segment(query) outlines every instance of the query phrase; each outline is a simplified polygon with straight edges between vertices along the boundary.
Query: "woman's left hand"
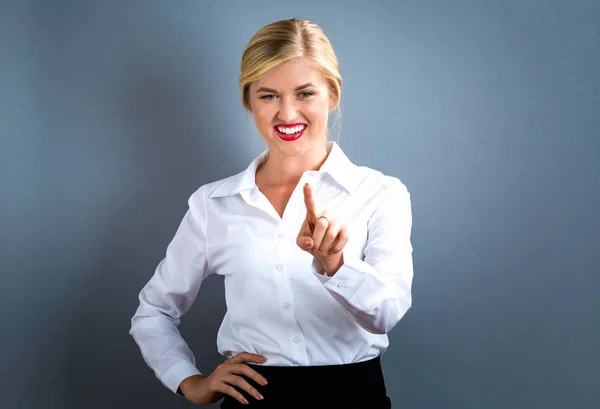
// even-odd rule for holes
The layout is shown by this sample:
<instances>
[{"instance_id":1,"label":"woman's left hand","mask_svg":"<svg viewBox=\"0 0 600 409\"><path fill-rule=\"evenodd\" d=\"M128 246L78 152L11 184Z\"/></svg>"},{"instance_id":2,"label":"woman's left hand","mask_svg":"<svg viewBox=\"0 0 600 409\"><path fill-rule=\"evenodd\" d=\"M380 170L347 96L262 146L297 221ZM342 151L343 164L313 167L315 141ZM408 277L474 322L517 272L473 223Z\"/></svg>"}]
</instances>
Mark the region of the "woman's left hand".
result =
<instances>
[{"instance_id":1,"label":"woman's left hand","mask_svg":"<svg viewBox=\"0 0 600 409\"><path fill-rule=\"evenodd\" d=\"M344 263L342 251L349 239L349 232L347 228L343 226L335 219L330 219L326 210L318 213L310 185L307 182L304 186L304 199L307 213L297 238L297 245L304 250L311 254L320 261L324 269L328 276L334 275Z\"/></svg>"}]
</instances>

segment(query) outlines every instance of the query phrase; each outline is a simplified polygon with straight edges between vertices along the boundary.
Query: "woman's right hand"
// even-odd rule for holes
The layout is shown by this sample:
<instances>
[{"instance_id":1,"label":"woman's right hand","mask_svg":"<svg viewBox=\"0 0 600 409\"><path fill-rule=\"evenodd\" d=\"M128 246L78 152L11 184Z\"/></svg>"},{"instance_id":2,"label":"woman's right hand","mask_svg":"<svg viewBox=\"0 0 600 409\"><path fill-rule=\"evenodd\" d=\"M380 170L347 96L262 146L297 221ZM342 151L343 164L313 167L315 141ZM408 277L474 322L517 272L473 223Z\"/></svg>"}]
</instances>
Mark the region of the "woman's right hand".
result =
<instances>
[{"instance_id":1,"label":"woman's right hand","mask_svg":"<svg viewBox=\"0 0 600 409\"><path fill-rule=\"evenodd\" d=\"M259 400L263 399L262 395L242 377L238 375L244 375L253 380L257 383L264 386L268 381L244 362L251 362L262 363L266 362L266 358L259 355L242 352L220 364L208 377L197 375L189 377L183 380L180 385L181 393L189 400L197 405L207 405L216 402L225 394L229 395L244 404L249 403L245 397L232 386L236 386L249 394Z\"/></svg>"}]
</instances>

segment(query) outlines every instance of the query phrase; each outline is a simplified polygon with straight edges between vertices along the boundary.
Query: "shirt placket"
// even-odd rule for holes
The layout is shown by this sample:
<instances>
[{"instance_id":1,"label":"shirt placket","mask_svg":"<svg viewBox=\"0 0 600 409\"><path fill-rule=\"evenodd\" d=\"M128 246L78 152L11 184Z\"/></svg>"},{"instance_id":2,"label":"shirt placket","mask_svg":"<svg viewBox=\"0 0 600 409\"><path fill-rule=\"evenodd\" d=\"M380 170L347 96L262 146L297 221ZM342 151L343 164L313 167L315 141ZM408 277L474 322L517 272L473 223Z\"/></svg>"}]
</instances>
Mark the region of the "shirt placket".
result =
<instances>
[{"instance_id":1,"label":"shirt placket","mask_svg":"<svg viewBox=\"0 0 600 409\"><path fill-rule=\"evenodd\" d=\"M298 365L308 365L308 357L306 346L305 335L298 324L294 311L294 294L290 278L294 274L293 269L295 264L290 262L294 257L293 252L297 237L305 215L303 188L304 183L311 183L314 178L305 174L299 183L295 191L290 198L276 237L274 275L277 281L278 299L283 317L288 324L286 334L287 340L291 349L294 362Z\"/></svg>"}]
</instances>

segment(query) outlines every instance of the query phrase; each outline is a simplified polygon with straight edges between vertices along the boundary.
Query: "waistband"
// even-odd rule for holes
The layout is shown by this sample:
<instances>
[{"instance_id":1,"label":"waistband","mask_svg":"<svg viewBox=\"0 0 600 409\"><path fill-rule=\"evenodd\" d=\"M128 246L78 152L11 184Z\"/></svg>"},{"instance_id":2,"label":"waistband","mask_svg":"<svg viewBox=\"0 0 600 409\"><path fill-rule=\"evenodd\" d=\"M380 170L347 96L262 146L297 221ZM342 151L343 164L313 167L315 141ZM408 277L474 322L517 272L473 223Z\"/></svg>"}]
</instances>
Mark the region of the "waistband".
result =
<instances>
[{"instance_id":1,"label":"waistband","mask_svg":"<svg viewBox=\"0 0 600 409\"><path fill-rule=\"evenodd\" d=\"M380 355L376 357L365 361L353 363L336 365L294 366L274 366L249 364L247 365L265 377L269 383L274 382L278 384L317 384L321 385L334 383L339 384L344 384L345 388L354 385L379 386L384 388L384 382L380 359Z\"/></svg>"},{"instance_id":2,"label":"waistband","mask_svg":"<svg viewBox=\"0 0 600 409\"><path fill-rule=\"evenodd\" d=\"M338 365L308 366L276 366L258 365L247 363L247 365L263 376L269 384L262 386L245 376L241 375L265 397L264 401L259 401L242 390L235 387L251 403L249 407L274 408L309 408L313 409L351 407L390 408L391 404L387 394L379 355L375 358L360 362ZM221 405L222 409L248 408L227 395Z\"/></svg>"}]
</instances>

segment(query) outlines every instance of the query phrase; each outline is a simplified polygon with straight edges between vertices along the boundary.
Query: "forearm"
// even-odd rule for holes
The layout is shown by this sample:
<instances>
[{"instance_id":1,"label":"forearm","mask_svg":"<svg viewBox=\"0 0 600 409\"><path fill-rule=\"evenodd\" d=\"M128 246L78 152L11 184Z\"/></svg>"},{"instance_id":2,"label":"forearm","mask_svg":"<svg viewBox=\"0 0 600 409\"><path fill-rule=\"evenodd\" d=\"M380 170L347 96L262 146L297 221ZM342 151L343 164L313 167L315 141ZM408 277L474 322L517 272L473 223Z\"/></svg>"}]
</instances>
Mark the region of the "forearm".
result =
<instances>
[{"instance_id":1,"label":"forearm","mask_svg":"<svg viewBox=\"0 0 600 409\"><path fill-rule=\"evenodd\" d=\"M402 259L398 257L394 258L395 270L385 267L385 274L360 259L350 259L337 268L331 269L332 277L323 276L324 267L314 262L313 266L317 269L318 277L328 291L356 320L358 324L369 332L381 334L389 332L405 314L410 309L412 302L411 291L412 269L412 259L409 255Z\"/></svg>"}]
</instances>

